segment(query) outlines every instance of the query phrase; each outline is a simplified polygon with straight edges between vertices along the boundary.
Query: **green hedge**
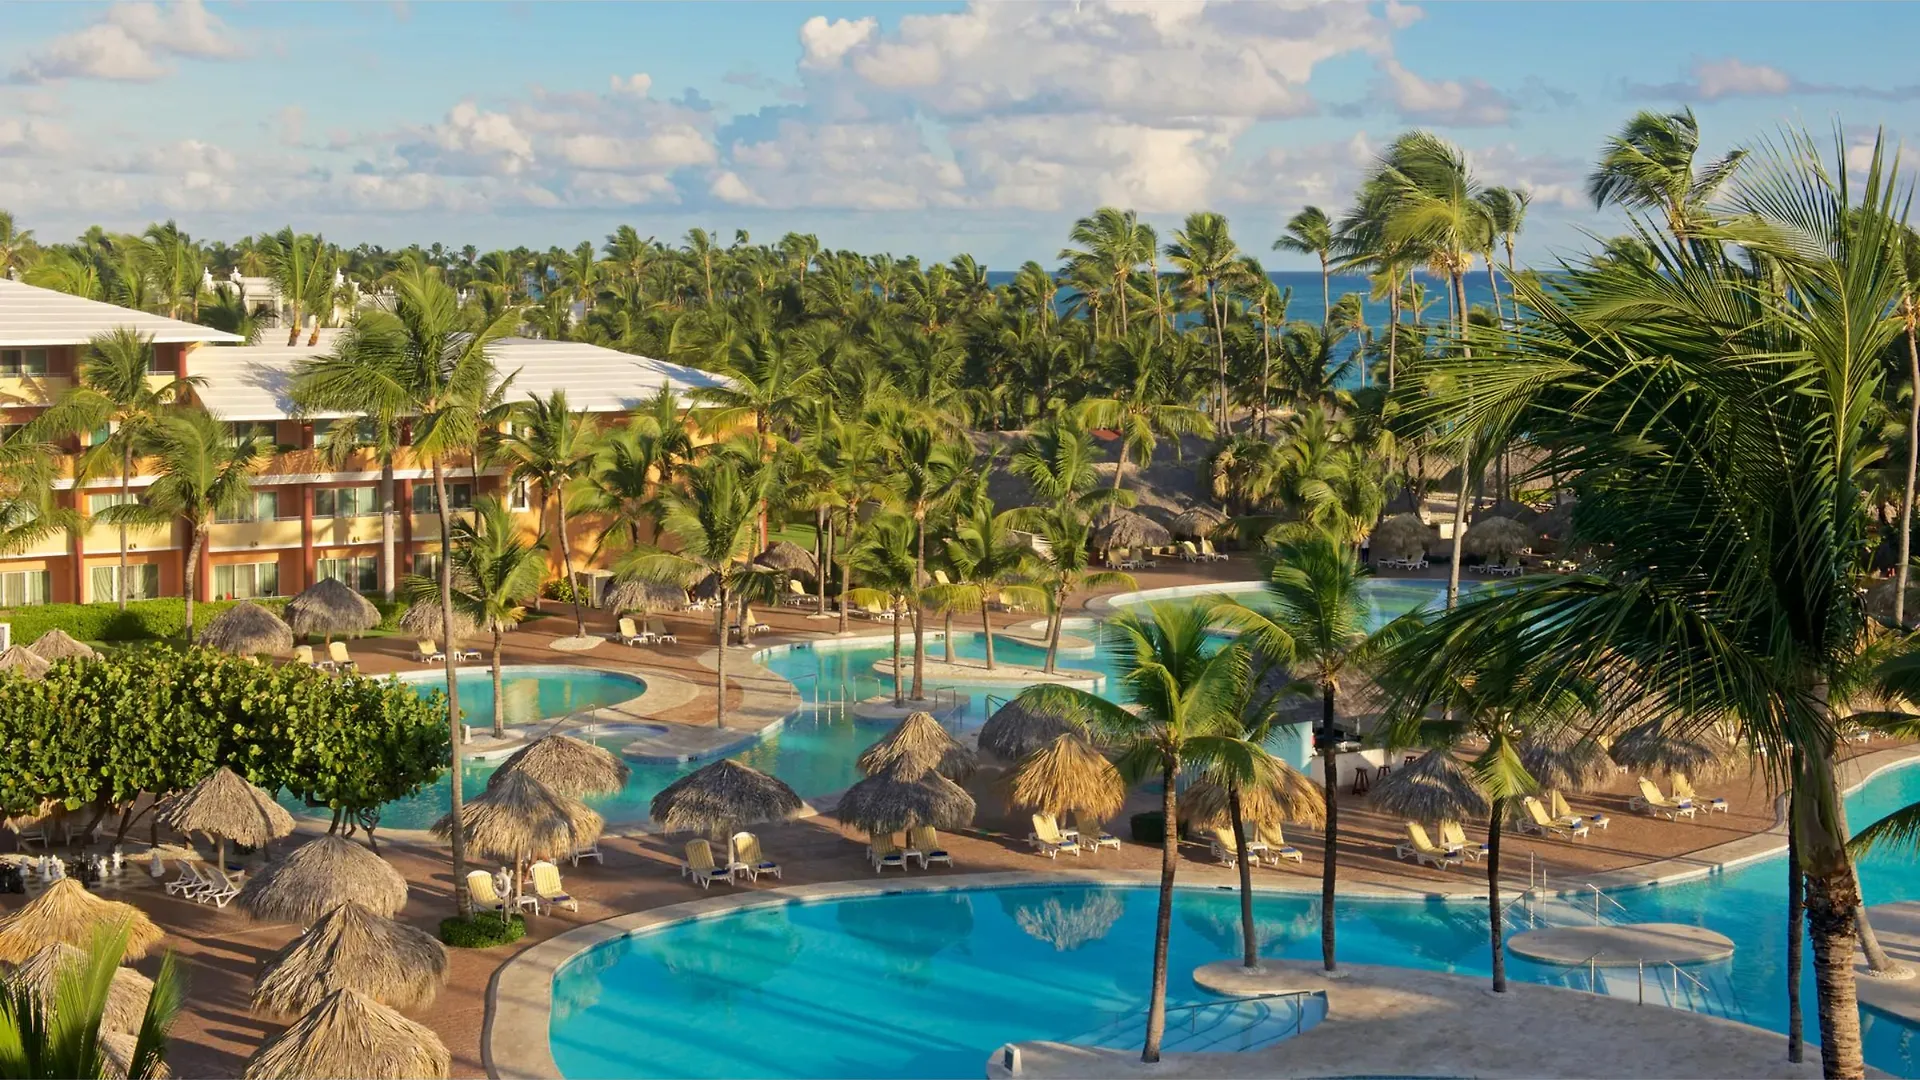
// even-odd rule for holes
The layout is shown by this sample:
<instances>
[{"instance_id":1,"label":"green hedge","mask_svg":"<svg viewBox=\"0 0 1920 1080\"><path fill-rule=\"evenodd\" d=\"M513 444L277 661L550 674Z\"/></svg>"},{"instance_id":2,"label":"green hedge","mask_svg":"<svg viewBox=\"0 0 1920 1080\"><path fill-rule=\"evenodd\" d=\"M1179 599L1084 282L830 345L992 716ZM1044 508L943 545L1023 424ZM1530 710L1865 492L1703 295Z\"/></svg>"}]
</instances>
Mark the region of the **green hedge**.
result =
<instances>
[{"instance_id":1,"label":"green hedge","mask_svg":"<svg viewBox=\"0 0 1920 1080\"><path fill-rule=\"evenodd\" d=\"M458 948L488 948L517 941L525 935L525 917L516 914L504 921L498 915L490 913L478 913L470 920L454 916L442 920L439 926L439 938L445 944Z\"/></svg>"},{"instance_id":2,"label":"green hedge","mask_svg":"<svg viewBox=\"0 0 1920 1080\"><path fill-rule=\"evenodd\" d=\"M0 621L11 623L13 642L29 645L50 629L58 628L83 641L127 641L181 638L185 624L185 601L178 597L131 601L124 610L112 602L85 604L58 603L29 606L0 611ZM213 618L241 601L208 601L195 603L195 627L204 627ZM379 629L394 631L407 604L370 598L383 617ZM286 605L286 598L271 598L253 601L279 614Z\"/></svg>"}]
</instances>

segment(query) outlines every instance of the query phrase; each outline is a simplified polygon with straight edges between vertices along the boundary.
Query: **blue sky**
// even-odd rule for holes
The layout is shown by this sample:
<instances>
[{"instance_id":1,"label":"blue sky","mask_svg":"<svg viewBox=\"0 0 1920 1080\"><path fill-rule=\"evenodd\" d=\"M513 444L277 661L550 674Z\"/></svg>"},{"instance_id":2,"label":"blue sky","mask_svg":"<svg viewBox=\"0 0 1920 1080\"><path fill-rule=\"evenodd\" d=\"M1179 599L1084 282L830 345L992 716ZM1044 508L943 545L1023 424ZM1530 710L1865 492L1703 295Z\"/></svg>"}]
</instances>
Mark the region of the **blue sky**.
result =
<instances>
[{"instance_id":1,"label":"blue sky","mask_svg":"<svg viewBox=\"0 0 1920 1080\"><path fill-rule=\"evenodd\" d=\"M1314 6L1082 0L1081 4L617 3L8 3L0 63L0 204L44 239L63 239L94 223L121 230L170 216L198 237L230 237L292 223L345 243L570 246L624 223L666 239L695 226L769 240L790 229L817 233L826 245L941 258L966 250L996 268L1055 256L1071 220L1102 203L1135 207L1164 230L1201 207L1228 213L1241 243L1279 270L1302 264L1267 248L1286 216L1311 201L1337 210L1377 149L1407 127L1431 127L1467 149L1480 179L1534 193L1521 257L1543 262L1616 225L1584 202L1581 183L1597 147L1634 110L1692 105L1714 154L1793 122L1840 135L1855 155L1876 126L1911 133L1920 87L1897 47L1920 31L1920 6L1891 4L1349 3Z\"/></svg>"}]
</instances>

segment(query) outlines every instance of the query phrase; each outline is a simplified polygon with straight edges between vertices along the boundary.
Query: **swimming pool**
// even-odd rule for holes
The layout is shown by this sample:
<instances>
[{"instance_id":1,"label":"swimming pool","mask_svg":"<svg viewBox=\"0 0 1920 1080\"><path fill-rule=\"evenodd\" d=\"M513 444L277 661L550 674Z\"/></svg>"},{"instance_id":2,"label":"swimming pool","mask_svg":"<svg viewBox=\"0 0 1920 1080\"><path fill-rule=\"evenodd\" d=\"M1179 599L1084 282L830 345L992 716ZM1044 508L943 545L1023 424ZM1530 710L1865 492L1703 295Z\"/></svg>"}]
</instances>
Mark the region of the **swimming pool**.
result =
<instances>
[{"instance_id":1,"label":"swimming pool","mask_svg":"<svg viewBox=\"0 0 1920 1080\"><path fill-rule=\"evenodd\" d=\"M571 665L509 665L502 668L501 696L504 702L504 720L509 725L529 723L612 705L635 698L646 691L646 680L634 675ZM455 674L463 717L473 728L491 727L494 707L494 694L491 673L487 668L460 667ZM447 690L444 668L400 674L396 677L423 697Z\"/></svg>"},{"instance_id":2,"label":"swimming pool","mask_svg":"<svg viewBox=\"0 0 1920 1080\"><path fill-rule=\"evenodd\" d=\"M986 1057L1005 1041L1077 1038L1135 1016L1145 1009L1156 898L1153 888L1067 885L903 893L815 903L790 903L686 922L604 943L575 957L554 976L550 1042L565 1077L978 1077ZM1784 1031L1784 858L1774 858L1688 882L1616 892L1634 921L1663 920L1710 927L1735 939L1733 958L1689 969L1707 989L1685 982L1674 1004ZM1337 907L1340 959L1484 976L1488 968L1484 901L1349 900ZM1230 890L1191 887L1176 894L1168 994L1175 1004L1206 1000L1186 976L1195 966L1239 952L1238 896ZM1264 955L1306 960L1319 957L1318 897L1261 895L1254 906ZM1869 1012L1863 1025L1868 1063L1899 1077L1920 1077L1916 1031ZM1848 800L1849 821L1864 823L1920 797L1920 764L1882 772ZM1862 864L1862 885L1870 904L1920 897L1920 878L1909 858L1874 854ZM1509 978L1586 989L1587 972L1507 957ZM1636 989L1634 972L1600 973L1600 990L1631 997ZM1802 988L1814 1037L1811 961ZM1665 1002L1671 990L1650 985L1649 1000Z\"/></svg>"}]
</instances>

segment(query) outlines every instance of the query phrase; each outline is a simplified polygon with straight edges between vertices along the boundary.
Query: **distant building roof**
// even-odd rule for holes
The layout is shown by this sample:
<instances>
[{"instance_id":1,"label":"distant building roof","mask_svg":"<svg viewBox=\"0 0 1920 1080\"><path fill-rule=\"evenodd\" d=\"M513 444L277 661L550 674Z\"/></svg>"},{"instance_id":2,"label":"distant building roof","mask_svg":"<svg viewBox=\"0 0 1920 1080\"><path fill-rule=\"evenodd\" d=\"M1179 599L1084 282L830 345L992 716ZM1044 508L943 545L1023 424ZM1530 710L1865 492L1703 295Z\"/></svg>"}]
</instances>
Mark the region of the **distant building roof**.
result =
<instances>
[{"instance_id":1,"label":"distant building roof","mask_svg":"<svg viewBox=\"0 0 1920 1080\"><path fill-rule=\"evenodd\" d=\"M241 342L241 337L212 328L67 294L0 277L0 347L84 345L97 335L125 327L149 336L157 343L208 342Z\"/></svg>"},{"instance_id":2,"label":"distant building roof","mask_svg":"<svg viewBox=\"0 0 1920 1080\"><path fill-rule=\"evenodd\" d=\"M507 397L518 401L564 388L571 408L606 413L631 411L665 385L681 395L696 389L727 385L724 376L585 343L509 338L497 342L490 351L501 376L514 376ZM189 361L188 373L204 382L194 390L197 398L216 416L230 421L268 421L294 415L287 389L295 369L304 360L326 354L330 345L309 346L301 345L271 344L197 350ZM309 413L310 418L329 419L345 414Z\"/></svg>"}]
</instances>

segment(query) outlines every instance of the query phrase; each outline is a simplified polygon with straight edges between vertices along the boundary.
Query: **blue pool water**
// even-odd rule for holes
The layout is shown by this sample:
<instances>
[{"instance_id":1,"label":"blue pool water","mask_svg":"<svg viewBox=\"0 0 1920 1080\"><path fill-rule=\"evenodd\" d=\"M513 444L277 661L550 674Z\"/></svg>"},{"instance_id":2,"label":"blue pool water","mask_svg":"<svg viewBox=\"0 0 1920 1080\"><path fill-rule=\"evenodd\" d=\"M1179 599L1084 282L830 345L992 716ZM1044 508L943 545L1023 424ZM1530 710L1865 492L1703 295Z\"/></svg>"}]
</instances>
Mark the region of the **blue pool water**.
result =
<instances>
[{"instance_id":1,"label":"blue pool water","mask_svg":"<svg viewBox=\"0 0 1920 1080\"><path fill-rule=\"evenodd\" d=\"M645 680L637 676L582 667L559 665L514 665L503 667L501 693L506 724L525 724L616 704L638 696L646 690ZM456 672L461 710L467 722L476 728L492 725L495 695L489 669L462 669ZM448 688L443 669L405 674L397 677L423 697Z\"/></svg>"},{"instance_id":2,"label":"blue pool water","mask_svg":"<svg viewBox=\"0 0 1920 1080\"><path fill-rule=\"evenodd\" d=\"M986 1057L1006 1041L1087 1036L1141 1013L1146 1003L1156 897L1152 888L1048 887L897 894L819 903L791 903L689 922L603 944L582 954L556 974L550 1039L561 1073L573 1080L602 1077L978 1077ZM1784 1031L1784 859L1775 858L1691 882L1617 892L1634 921L1661 920L1708 926L1735 939L1732 959L1689 969L1707 989L1684 982L1674 1004ZM1355 901L1338 905L1339 954L1345 962L1385 964L1484 976L1488 969L1484 902ZM1178 892L1172 925L1170 999L1177 1004L1205 1000L1185 975L1194 967L1239 951L1237 896L1231 890L1189 889ZM1260 896L1254 908L1265 955L1311 960L1319 956L1318 898ZM1897 1077L1920 1077L1915 1031L1869 1012L1865 1020L1866 1060ZM1884 772L1848 800L1849 819L1860 825L1920 797L1920 765ZM1871 904L1920 897L1920 876L1907 856L1873 855L1862 866L1862 886ZM1586 971L1541 965L1508 956L1509 978L1588 989ZM1600 975L1601 991L1633 996L1633 972ZM1648 1001L1666 1003L1673 992L1663 984L1649 987ZM1814 1036L1810 958L1803 991Z\"/></svg>"}]
</instances>

